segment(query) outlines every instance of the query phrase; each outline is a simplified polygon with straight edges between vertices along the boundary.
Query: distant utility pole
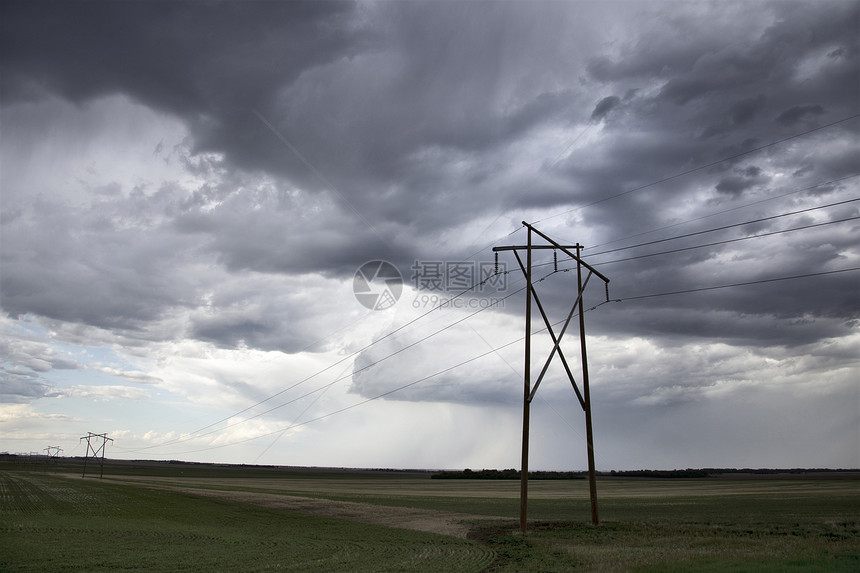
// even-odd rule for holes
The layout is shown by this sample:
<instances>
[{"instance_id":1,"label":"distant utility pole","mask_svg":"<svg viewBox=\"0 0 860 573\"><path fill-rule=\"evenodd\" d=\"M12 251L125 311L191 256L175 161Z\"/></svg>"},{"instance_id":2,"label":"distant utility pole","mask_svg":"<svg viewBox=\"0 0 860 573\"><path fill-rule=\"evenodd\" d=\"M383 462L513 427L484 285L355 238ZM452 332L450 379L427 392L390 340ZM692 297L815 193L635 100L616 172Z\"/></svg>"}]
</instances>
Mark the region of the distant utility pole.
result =
<instances>
[{"instance_id":1,"label":"distant utility pole","mask_svg":"<svg viewBox=\"0 0 860 573\"><path fill-rule=\"evenodd\" d=\"M100 463L100 478L103 478L103 471L105 446L108 441L113 441L113 439L107 437L107 434L95 434L88 431L88 435L80 438L80 440L87 440L87 453L85 457L82 477L85 477L87 462L91 451L94 459ZM101 445L97 447L92 444L93 440L97 442L97 438L102 440Z\"/></svg>"},{"instance_id":2,"label":"distant utility pole","mask_svg":"<svg viewBox=\"0 0 860 573\"><path fill-rule=\"evenodd\" d=\"M49 458L53 458L55 459L59 457L59 452L63 451L61 447L55 446L49 446L43 449L45 450Z\"/></svg>"},{"instance_id":3,"label":"distant utility pole","mask_svg":"<svg viewBox=\"0 0 860 573\"><path fill-rule=\"evenodd\" d=\"M526 280L524 392L523 411L522 456L520 508L520 529L525 534L527 527L529 420L530 404L553 358L557 353L585 414L587 450L592 521L595 526L599 524L597 501L589 378L588 371L584 320L583 293L591 277L596 276L605 282L607 302L609 279L580 259L581 245L562 245L523 221L528 230L527 245L493 247L494 252L513 251ZM577 296L561 330L556 334L533 285L533 250L553 249L554 255L554 269L557 270L557 250L577 261ZM540 313L553 343L552 349L533 385L531 378L531 328L532 298ZM579 326L583 387L581 393L560 345L573 315L579 309ZM549 243L537 245L533 244L533 233ZM583 266L589 271L583 283L582 270ZM526 251L525 265L518 252Z\"/></svg>"},{"instance_id":4,"label":"distant utility pole","mask_svg":"<svg viewBox=\"0 0 860 573\"><path fill-rule=\"evenodd\" d=\"M46 451L46 470L49 463L52 458L56 464L59 457L59 453L64 450L57 446L49 446L43 449Z\"/></svg>"}]
</instances>

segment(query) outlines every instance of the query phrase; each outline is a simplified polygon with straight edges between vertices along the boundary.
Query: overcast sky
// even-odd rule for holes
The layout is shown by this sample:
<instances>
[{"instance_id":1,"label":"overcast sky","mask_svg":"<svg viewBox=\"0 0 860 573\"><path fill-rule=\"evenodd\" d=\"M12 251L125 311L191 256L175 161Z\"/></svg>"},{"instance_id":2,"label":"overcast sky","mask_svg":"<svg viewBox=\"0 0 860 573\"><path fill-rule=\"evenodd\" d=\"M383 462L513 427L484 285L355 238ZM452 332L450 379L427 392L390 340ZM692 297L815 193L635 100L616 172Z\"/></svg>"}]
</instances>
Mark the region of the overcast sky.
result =
<instances>
[{"instance_id":1,"label":"overcast sky","mask_svg":"<svg viewBox=\"0 0 860 573\"><path fill-rule=\"evenodd\" d=\"M498 276L492 247L527 243L523 220L562 244L584 244L583 260L610 279L608 304L602 279L591 276L584 297L597 469L716 467L860 467L860 5L857 1L623 2L167 2L4 2L0 5L2 252L0 275L0 450L16 453L60 446L63 455L84 455L86 432L109 433L108 457L352 467L519 468L523 393L524 278L511 251L500 252ZM531 403L531 469L585 469L584 414L557 357ZM564 252L534 254L536 289L551 322L564 321L577 294L575 266ZM387 261L403 276L396 300L354 295L386 293L368 261ZM535 306L532 373L540 372L552 343ZM583 383L575 318L561 345L578 384Z\"/></svg>"}]
</instances>

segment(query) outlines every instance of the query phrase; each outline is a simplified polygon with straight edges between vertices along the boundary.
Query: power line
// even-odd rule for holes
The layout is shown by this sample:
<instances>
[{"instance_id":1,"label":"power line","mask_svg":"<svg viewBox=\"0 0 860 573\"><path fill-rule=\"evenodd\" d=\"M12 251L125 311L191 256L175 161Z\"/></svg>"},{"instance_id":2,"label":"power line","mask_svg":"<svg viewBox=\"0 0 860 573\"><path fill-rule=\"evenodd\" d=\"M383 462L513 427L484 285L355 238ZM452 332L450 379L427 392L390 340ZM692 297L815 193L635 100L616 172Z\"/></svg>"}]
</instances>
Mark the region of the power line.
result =
<instances>
[{"instance_id":1,"label":"power line","mask_svg":"<svg viewBox=\"0 0 860 573\"><path fill-rule=\"evenodd\" d=\"M842 219L807 225L799 227L709 243L629 257L610 261L605 261L591 264L597 266L680 252L763 237L784 233L824 226L854 220L860 217L850 217ZM860 201L860 197L848 200L777 215L739 223L709 229L678 236L647 242L595 253L588 255L590 257L641 247L704 234L708 233L780 218L853 202ZM535 264L536 267L554 264L553 262ZM571 269L560 269L565 272Z\"/></svg>"},{"instance_id":2,"label":"power line","mask_svg":"<svg viewBox=\"0 0 860 573\"><path fill-rule=\"evenodd\" d=\"M255 408L277 397L324 373L338 365L358 355L366 350L406 328L447 304L491 280L496 275L493 275L463 290L452 298L440 303L426 312L391 331L367 345L322 369L287 387L237 412L190 433L196 434ZM176 439L157 445L149 446L144 449L177 443L186 439ZM486 309L480 309L479 312ZM272 410L267 410L266 413Z\"/></svg>"},{"instance_id":3,"label":"power line","mask_svg":"<svg viewBox=\"0 0 860 573\"><path fill-rule=\"evenodd\" d=\"M828 271L783 277L764 279L714 286L651 294L628 297L620 299L616 299L612 302L623 302L635 300L699 292L761 284L789 280L821 276L847 272L860 271L860 266L851 268Z\"/></svg>"},{"instance_id":4,"label":"power line","mask_svg":"<svg viewBox=\"0 0 860 573\"><path fill-rule=\"evenodd\" d=\"M589 254L586 256L596 256L620 251L639 247L652 245L661 243L700 235L741 226L748 225L813 211L826 208L847 204L853 202L860 201L860 197L833 203L780 214L776 215L709 229L676 236L637 244Z\"/></svg>"},{"instance_id":5,"label":"power line","mask_svg":"<svg viewBox=\"0 0 860 573\"><path fill-rule=\"evenodd\" d=\"M496 275L492 275L462 291L451 299L446 300L414 319L401 326L357 351L278 392L257 403L192 432L186 436L128 451L132 452L139 451L181 443L225 430L257 418L281 408L327 388L357 373L364 371L393 356L405 351L486 310L491 307L484 307L386 356L352 372L348 375L339 377L330 383L276 406L232 424L203 433L203 431L244 413L286 392L352 358L433 312L442 308L453 300L480 286L493 279ZM521 292L526 288L524 287L503 297L500 302Z\"/></svg>"},{"instance_id":6,"label":"power line","mask_svg":"<svg viewBox=\"0 0 860 573\"><path fill-rule=\"evenodd\" d=\"M291 427L320 399L324 396L328 389L328 386L324 391L317 395L293 420L288 427L281 431L269 445L260 452L254 460L255 464L269 449L274 446L287 430ZM350 364L338 375L341 376L350 368Z\"/></svg>"},{"instance_id":7,"label":"power line","mask_svg":"<svg viewBox=\"0 0 860 573\"><path fill-rule=\"evenodd\" d=\"M625 240L634 238L698 221L735 211L743 209L810 190L860 176L860 172L847 176L819 183L797 190L752 202L699 217L683 221L662 227L623 237L589 247L588 248L594 249L605 246Z\"/></svg>"},{"instance_id":8,"label":"power line","mask_svg":"<svg viewBox=\"0 0 860 573\"><path fill-rule=\"evenodd\" d=\"M593 266L598 266L641 259L656 256L681 252L726 244L791 232L819 227L860 219L860 215L848 218L803 226L794 228L764 233L709 243L663 251L596 263L592 263Z\"/></svg>"},{"instance_id":9,"label":"power line","mask_svg":"<svg viewBox=\"0 0 860 573\"><path fill-rule=\"evenodd\" d=\"M566 210L532 222L535 224L560 216L577 211L663 183L711 167L718 165L724 162L740 158L809 134L858 118L860 114L854 114L854 115L817 127L804 132L783 138L749 150L680 172L650 183L633 188L592 202L585 205Z\"/></svg>"},{"instance_id":10,"label":"power line","mask_svg":"<svg viewBox=\"0 0 860 573\"><path fill-rule=\"evenodd\" d=\"M438 330L379 359L358 369L354 369L351 374L345 375L338 378L328 384L306 393L298 397L262 412L244 420L218 430L219 431L248 421L259 417L281 408L320 391L328 388L336 383L349 378L358 373L365 371L390 358L408 350L429 339L459 324L488 309L490 307L483 307ZM525 287L512 292L500 300L505 300L525 290Z\"/></svg>"},{"instance_id":11,"label":"power line","mask_svg":"<svg viewBox=\"0 0 860 573\"><path fill-rule=\"evenodd\" d=\"M356 373L369 369L378 364L425 341L487 309L487 307L478 310L414 342L355 371L349 375L339 377L330 383L251 417L227 426L205 433L199 432L247 411L275 397L324 372L367 349L377 343L403 329L432 312L441 308L448 303L443 302L416 318L382 337L353 354L327 367L322 370L250 407L194 432L190 436L130 451L137 451L179 443L217 433L257 418L316 393L327 389L336 383L348 378ZM833 271L761 280L692 289L617 299L612 302L617 302L678 294L711 290L785 280L823 275L859 269L846 269L839 271ZM276 433L282 433L295 426L300 426L355 407L372 400L380 398L423 381L484 356L485 354L473 358L463 363L382 394L373 398L326 415L296 425L292 425L285 429L251 438L255 439ZM788 230L724 241L707 245L702 245L660 253L656 253L614 261L609 261L596 264L606 264L639 258L709 246L775 234L825 225L843 221L832 221L826 223L816 224ZM489 278L459 293L458 297L486 282ZM562 269L548 273L537 282L544 280L556 272L565 272L571 269ZM505 296L502 301L523 291L524 287ZM521 339L497 348L504 348L523 339ZM846 220L853 220L860 217L854 217ZM822 208L827 206L817 207Z\"/></svg>"},{"instance_id":12,"label":"power line","mask_svg":"<svg viewBox=\"0 0 860 573\"><path fill-rule=\"evenodd\" d=\"M717 161L681 172L648 184L637 187L629 190L594 202L587 205L555 214L540 220L542 221L603 202L674 179L721 163L760 151L796 138L860 117L860 113L798 134L796 134L758 147ZM353 358L374 345L408 327L427 315L440 308L447 303L439 303L441 304L429 310L418 317L393 330L366 346L323 369L301 380L286 388L267 397L244 409L229 416L192 432L190 434L199 436L202 431L228 420L231 418L249 411L293 389L307 381L352 358ZM485 281L482 281L463 291L454 297L455 299L474 289ZM166 442L162 444L147 447L141 449L145 449L167 445L185 440L179 439ZM271 130L271 127L266 120L258 115L258 116ZM505 236L509 236L520 229L516 229ZM476 254L486 249L486 247L471 255ZM448 326L453 326L461 321L458 321ZM325 183L329 183L324 178L320 177ZM275 130L273 130L276 135L281 135ZM292 146L287 142L286 143L292 150ZM316 170L309 166L317 175ZM696 234L714 231L704 231ZM675 239L665 239L659 242ZM442 331L438 331L430 336L432 336ZM605 251L607 252L595 254L604 254L611 251ZM265 413L270 412L271 409L264 412ZM625 248L632 248L636 245Z\"/></svg>"},{"instance_id":13,"label":"power line","mask_svg":"<svg viewBox=\"0 0 860 573\"><path fill-rule=\"evenodd\" d=\"M860 113L822 126L820 126L802 133L793 135L735 155L673 175L645 185L611 196L581 207L560 213L540 220L542 221L551 218L606 201L661 183L716 165L720 163L741 157L785 142L838 124L853 119L860 117ZM348 356L315 373L276 393L269 396L246 408L227 417L192 432L193 435L201 436L200 432L228 420L233 417L246 412L264 403L269 401L282 394L321 374L338 365L358 355L375 344L395 334L436 310L450 302L446 301L429 310L418 317L395 329L385 335ZM167 441L162 444L147 447L143 449L162 446L185 441L190 438ZM463 295L487 281L482 281L463 291L454 297L455 299ZM453 326L466 319L462 319L420 340L420 342ZM272 411L272 409L262 413L249 419L251 419ZM700 232L694 234L699 234L720 229L712 229L714 230ZM665 239L657 242L672 240L680 237L669 239ZM520 229L516 229L506 236L509 236ZM476 252L475 254L486 249L486 247ZM604 254L611 251L604 252L595 254ZM632 248L638 245L635 245L627 248ZM407 347L408 348L414 346L414 344ZM390 355L381 360L387 359ZM651 242L646 244L652 244L655 242ZM655 256L653 254L645 256ZM750 223L741 223L745 225ZM751 239L756 237L747 237ZM706 247L711 245L702 245ZM611 261L615 263L620 261ZM695 235L691 233L689 236ZM479 312L485 309L480 309ZM367 366L372 366L376 363ZM284 404L277 407L282 407Z\"/></svg>"},{"instance_id":14,"label":"power line","mask_svg":"<svg viewBox=\"0 0 860 573\"><path fill-rule=\"evenodd\" d=\"M171 455L203 452L239 444L284 432L294 428L304 426L330 417L380 399L451 371L455 369L485 357L522 341L524 336L517 339L491 349L481 354L423 377L342 408L300 423L293 424L284 429L281 429L236 441L191 451L177 452ZM556 326L565 321L560 321L552 325ZM547 329L542 329L535 332L541 332ZM515 292L522 292L525 288Z\"/></svg>"},{"instance_id":15,"label":"power line","mask_svg":"<svg viewBox=\"0 0 860 573\"><path fill-rule=\"evenodd\" d=\"M359 369L348 375L342 376L325 385L315 389L286 402L250 417L221 428L215 429L205 433L200 433L200 430L185 437L128 451L133 452L185 442L223 431L232 427L240 425L288 405L296 402L315 393L326 390L338 382L349 378L356 373L369 369L393 356L411 348L444 331L460 323L485 310L490 307L485 307L478 310L411 344L373 362ZM233 442L225 445L231 445L271 435L288 430L291 426L285 429L272 432L237 442ZM525 290L526 286L517 290L512 292L501 299L503 301ZM551 272L534 281L541 282L556 272ZM422 316L440 308L447 303L441 303ZM193 453L207 450L205 449L178 453ZM239 414L238 413L221 420L225 421ZM221 422L220 421L209 425L205 429ZM481 282L483 283L493 278L492 276ZM475 289L478 285L473 285L469 290ZM316 375L315 374L305 379L306 380ZM239 413L246 412L249 408ZM546 329L536 331L541 332ZM462 293L456 296L460 296L464 293ZM380 339L373 344L382 340ZM332 368L330 366L325 369Z\"/></svg>"},{"instance_id":16,"label":"power line","mask_svg":"<svg viewBox=\"0 0 860 573\"><path fill-rule=\"evenodd\" d=\"M284 432L294 428L304 426L349 410L395 393L428 380L475 361L507 347L522 341L522 337L459 363L408 383L353 404L303 422L292 424L286 428L273 431L225 444L221 444L191 451L175 452L171 455L203 452L239 444ZM229 426L217 431L221 431L233 426ZM203 436L195 436L198 438Z\"/></svg>"},{"instance_id":17,"label":"power line","mask_svg":"<svg viewBox=\"0 0 860 573\"><path fill-rule=\"evenodd\" d=\"M342 408L299 423L293 424L284 429L280 429L225 444L220 444L199 449L173 453L168 455L196 453L232 446L281 433L294 428L301 427L328 418L393 394L461 367L523 341L525 337L523 336L436 372ZM633 296L619 299L615 299L609 302L624 302L643 299L684 294L768 283L856 271L860 271L860 267L855 267L844 269L766 279L676 291ZM552 271L539 280L543 280L559 271ZM588 312L606 303L602 303L584 311ZM559 320L551 326L561 325L565 320ZM548 329L544 328L534 331L538 333Z\"/></svg>"}]
</instances>

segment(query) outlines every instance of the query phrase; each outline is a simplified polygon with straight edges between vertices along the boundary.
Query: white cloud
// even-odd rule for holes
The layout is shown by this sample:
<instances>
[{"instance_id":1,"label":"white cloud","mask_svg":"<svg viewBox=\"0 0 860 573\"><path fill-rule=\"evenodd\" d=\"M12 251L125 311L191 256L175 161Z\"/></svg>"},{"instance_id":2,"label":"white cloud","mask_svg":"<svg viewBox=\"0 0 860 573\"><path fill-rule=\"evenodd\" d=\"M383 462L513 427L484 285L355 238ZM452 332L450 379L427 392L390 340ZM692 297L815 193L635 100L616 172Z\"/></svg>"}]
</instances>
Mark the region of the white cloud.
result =
<instances>
[{"instance_id":1,"label":"white cloud","mask_svg":"<svg viewBox=\"0 0 860 573\"><path fill-rule=\"evenodd\" d=\"M117 454L336 465L517 466L523 355L520 342L492 351L523 336L522 295L467 319L474 307L442 309L387 337L428 308L421 297L453 292L416 291L408 276L415 261L492 261L490 246L524 242L523 219L561 241L613 249L844 200L856 196L858 57L855 2L820 4L647 4L518 3L236 4L185 7L199 24L190 32L152 3L55 7L49 23L29 3L4 6L0 26L10 48L4 63L0 184L2 188L2 394L10 415L42 436L57 435L50 424L69 424L68 436L98 425L115 428ZM666 247L661 243L597 256L617 303L586 315L601 463L614 467L740 464L854 464L856 425L857 271L652 298L635 297L804 274L844 271L860 260L855 222L639 259ZM582 424L576 399L556 360L536 398L535 466L581 468L580 448L564 445ZM352 277L359 264L386 259L400 268L407 286L396 308L387 312L368 312L352 296ZM672 249L857 215L856 202L671 242ZM556 320L567 313L574 289L571 272L538 283L541 299ZM828 418L787 445L775 429L794 435L810 413ZM577 377L579 373L574 324L564 344ZM549 338L535 335L534 368L540 368ZM123 38L126 51L107 50L120 28L140 31ZM511 282L523 283L510 253L503 253ZM552 256L546 251L536 258L543 278ZM599 287L585 297L590 307L604 297Z\"/></svg>"},{"instance_id":2,"label":"white cloud","mask_svg":"<svg viewBox=\"0 0 860 573\"><path fill-rule=\"evenodd\" d=\"M54 391L48 394L47 397L52 398L82 398L105 402L105 401L126 400L142 400L148 398L148 394L142 390L134 387L126 386L111 385L107 386L73 386Z\"/></svg>"}]
</instances>

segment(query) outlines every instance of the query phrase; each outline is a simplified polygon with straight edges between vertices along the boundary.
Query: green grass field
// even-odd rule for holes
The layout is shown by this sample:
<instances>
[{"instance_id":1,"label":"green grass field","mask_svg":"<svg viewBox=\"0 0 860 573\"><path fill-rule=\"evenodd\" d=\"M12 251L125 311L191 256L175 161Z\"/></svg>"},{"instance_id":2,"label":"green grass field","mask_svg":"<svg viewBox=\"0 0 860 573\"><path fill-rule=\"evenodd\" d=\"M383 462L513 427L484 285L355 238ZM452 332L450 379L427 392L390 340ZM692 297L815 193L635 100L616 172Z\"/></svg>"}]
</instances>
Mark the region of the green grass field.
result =
<instances>
[{"instance_id":1,"label":"green grass field","mask_svg":"<svg viewBox=\"0 0 860 573\"><path fill-rule=\"evenodd\" d=\"M0 535L0 571L64 572L69 571L106 572L129 571L401 571L480 571L491 563L494 556L489 547L456 538L282 511L252 505L209 499L187 494L114 484L100 480L74 480L34 473L4 473L0 475L2 497Z\"/></svg>"},{"instance_id":2,"label":"green grass field","mask_svg":"<svg viewBox=\"0 0 860 573\"><path fill-rule=\"evenodd\" d=\"M127 466L106 467L105 479L72 477L14 467L0 468L0 571L497 571L860 571L860 481L857 476L819 477L814 476L681 479L604 478L598 484L602 525L591 527L586 481L534 482L530 487L528 535L518 533L518 482L477 483L473 480L431 480L427 474L203 467L183 468ZM205 491L238 491L320 498L385 506L451 511L475 516L467 539L327 517L143 486L174 485Z\"/></svg>"}]
</instances>

